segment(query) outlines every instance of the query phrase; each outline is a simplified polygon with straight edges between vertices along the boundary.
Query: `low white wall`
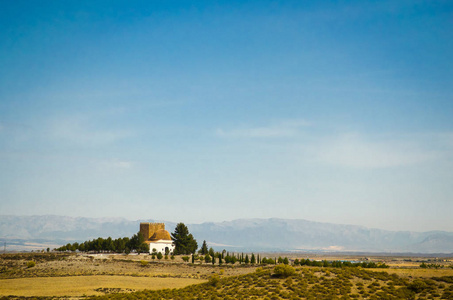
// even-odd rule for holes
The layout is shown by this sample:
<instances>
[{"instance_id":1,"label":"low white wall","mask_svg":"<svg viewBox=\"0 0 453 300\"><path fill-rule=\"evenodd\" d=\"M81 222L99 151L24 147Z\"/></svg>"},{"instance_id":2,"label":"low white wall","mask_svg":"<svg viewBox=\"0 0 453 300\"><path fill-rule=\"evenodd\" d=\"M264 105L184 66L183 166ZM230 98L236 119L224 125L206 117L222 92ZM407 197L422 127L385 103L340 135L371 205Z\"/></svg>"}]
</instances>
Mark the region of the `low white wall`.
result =
<instances>
[{"instance_id":1,"label":"low white wall","mask_svg":"<svg viewBox=\"0 0 453 300\"><path fill-rule=\"evenodd\" d=\"M150 243L149 245L150 253L154 252L153 251L153 247L158 252L162 252L160 253L165 254L165 248L168 247L170 253L172 253L175 247L171 241L165 242L167 241L156 241L158 242Z\"/></svg>"}]
</instances>

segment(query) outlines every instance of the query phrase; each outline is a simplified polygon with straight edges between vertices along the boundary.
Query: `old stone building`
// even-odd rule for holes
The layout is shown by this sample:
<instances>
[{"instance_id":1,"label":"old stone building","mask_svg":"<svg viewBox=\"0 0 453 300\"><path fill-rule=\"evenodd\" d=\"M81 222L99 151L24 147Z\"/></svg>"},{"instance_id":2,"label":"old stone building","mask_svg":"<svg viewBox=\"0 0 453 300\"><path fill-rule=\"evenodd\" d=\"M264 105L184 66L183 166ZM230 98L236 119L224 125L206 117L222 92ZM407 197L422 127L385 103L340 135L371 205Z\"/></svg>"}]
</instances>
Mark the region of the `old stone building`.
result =
<instances>
[{"instance_id":1,"label":"old stone building","mask_svg":"<svg viewBox=\"0 0 453 300\"><path fill-rule=\"evenodd\" d=\"M140 231L143 235L147 244L148 244L150 249L150 254L155 248L157 252L166 253L167 250L170 254L174 249L174 245L169 232L165 228L165 223L140 223Z\"/></svg>"}]
</instances>

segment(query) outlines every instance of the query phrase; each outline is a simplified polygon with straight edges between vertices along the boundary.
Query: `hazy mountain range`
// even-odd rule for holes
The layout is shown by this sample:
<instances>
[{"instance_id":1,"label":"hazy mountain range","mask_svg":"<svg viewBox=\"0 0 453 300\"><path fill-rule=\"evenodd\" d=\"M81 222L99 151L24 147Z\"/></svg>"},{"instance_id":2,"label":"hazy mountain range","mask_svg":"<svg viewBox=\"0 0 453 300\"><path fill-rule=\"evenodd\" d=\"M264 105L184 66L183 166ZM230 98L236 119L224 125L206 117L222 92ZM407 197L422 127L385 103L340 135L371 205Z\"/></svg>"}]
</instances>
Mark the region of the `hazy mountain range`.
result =
<instances>
[{"instance_id":1,"label":"hazy mountain range","mask_svg":"<svg viewBox=\"0 0 453 300\"><path fill-rule=\"evenodd\" d=\"M204 239L209 245L218 250L222 249L260 251L328 251L387 252L438 253L453 254L453 232L437 231L424 232L394 231L367 228L362 226L325 223L304 220L282 219L270 218L272 219L240 219L226 222L194 224L186 224L197 240L200 246ZM41 216L10 216L2 215L0 219L0 239L6 242L9 250L20 250L38 248L42 245L62 245L69 242L90 240L99 237L110 237L115 238L127 236L131 236L138 231L140 222L151 222L155 220L140 220L132 221L121 218L79 218L49 215ZM166 228L170 233L174 230L176 223L172 222L160 221L166 223Z\"/></svg>"}]
</instances>

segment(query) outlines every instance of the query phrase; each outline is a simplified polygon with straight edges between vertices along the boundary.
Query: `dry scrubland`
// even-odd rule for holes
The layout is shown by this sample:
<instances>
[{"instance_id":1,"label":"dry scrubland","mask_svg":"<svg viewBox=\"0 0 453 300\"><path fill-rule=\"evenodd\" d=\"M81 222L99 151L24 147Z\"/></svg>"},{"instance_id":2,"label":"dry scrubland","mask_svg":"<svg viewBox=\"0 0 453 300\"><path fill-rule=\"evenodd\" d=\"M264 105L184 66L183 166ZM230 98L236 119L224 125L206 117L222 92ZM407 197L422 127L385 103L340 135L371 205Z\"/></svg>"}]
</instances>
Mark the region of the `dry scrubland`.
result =
<instances>
[{"instance_id":1,"label":"dry scrubland","mask_svg":"<svg viewBox=\"0 0 453 300\"><path fill-rule=\"evenodd\" d=\"M409 258L369 257L369 261L382 262L391 265L389 269L336 268L305 267L289 267L289 274L277 275L274 266L244 266L237 263L233 266L204 264L198 262L194 265L183 262L180 256L173 260L153 261L149 255L96 255L44 253L30 253L26 254L5 254L0 256L0 297L28 299L83 299L90 298L99 299L110 298L125 299L207 299L342 299L453 299L453 275L452 262L447 260L435 260L440 269L419 269L420 262L425 258ZM342 256L310 256L310 258L322 260L360 260L364 257ZM270 258L279 255L269 254Z\"/></svg>"}]
</instances>

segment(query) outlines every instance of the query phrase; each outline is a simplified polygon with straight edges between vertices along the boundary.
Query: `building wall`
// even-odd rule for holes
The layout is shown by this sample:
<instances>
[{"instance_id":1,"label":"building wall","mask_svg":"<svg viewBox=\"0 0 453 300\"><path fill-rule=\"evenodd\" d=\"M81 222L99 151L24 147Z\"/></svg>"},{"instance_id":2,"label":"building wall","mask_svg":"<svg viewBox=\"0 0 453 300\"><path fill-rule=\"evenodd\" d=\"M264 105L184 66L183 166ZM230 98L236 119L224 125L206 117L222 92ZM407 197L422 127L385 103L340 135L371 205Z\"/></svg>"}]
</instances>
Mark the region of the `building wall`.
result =
<instances>
[{"instance_id":1,"label":"building wall","mask_svg":"<svg viewBox=\"0 0 453 300\"><path fill-rule=\"evenodd\" d=\"M165 224L163 223L140 223L140 231L143 235L145 239L145 240L149 240L152 235L158 230L161 229L165 230Z\"/></svg>"},{"instance_id":2,"label":"building wall","mask_svg":"<svg viewBox=\"0 0 453 300\"><path fill-rule=\"evenodd\" d=\"M160 253L165 254L165 248L168 247L171 254L172 251L173 253L174 248L175 248L172 242L173 241L169 241L159 240L161 241L153 242L149 243L150 254L151 252L152 254L152 249L155 248L157 252L162 252Z\"/></svg>"}]
</instances>

